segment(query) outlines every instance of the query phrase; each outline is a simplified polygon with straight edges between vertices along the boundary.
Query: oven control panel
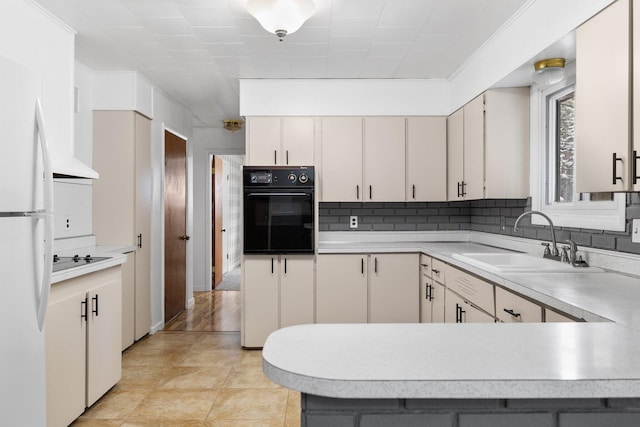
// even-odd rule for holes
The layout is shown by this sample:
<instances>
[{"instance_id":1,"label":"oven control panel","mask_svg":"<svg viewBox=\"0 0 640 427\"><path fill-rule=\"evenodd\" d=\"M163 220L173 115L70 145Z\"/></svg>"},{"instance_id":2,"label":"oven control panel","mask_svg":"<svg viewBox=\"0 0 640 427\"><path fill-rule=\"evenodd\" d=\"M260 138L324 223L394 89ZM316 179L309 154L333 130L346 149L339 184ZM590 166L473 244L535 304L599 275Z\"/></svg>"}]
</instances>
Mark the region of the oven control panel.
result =
<instances>
[{"instance_id":1,"label":"oven control panel","mask_svg":"<svg viewBox=\"0 0 640 427\"><path fill-rule=\"evenodd\" d=\"M314 184L314 166L288 167L265 167L245 166L243 169L243 185L246 187L298 187L313 188Z\"/></svg>"}]
</instances>

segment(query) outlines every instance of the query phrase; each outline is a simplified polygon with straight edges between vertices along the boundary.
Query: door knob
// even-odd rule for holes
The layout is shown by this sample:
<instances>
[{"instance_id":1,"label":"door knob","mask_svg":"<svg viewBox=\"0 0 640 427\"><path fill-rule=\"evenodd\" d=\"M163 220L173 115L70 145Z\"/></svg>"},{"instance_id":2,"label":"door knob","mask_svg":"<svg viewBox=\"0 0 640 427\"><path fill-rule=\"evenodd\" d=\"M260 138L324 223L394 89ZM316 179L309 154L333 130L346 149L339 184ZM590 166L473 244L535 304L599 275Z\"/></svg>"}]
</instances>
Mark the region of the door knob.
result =
<instances>
[{"instance_id":1,"label":"door knob","mask_svg":"<svg viewBox=\"0 0 640 427\"><path fill-rule=\"evenodd\" d=\"M184 241L190 240L190 236L186 235L184 235L179 238Z\"/></svg>"},{"instance_id":2,"label":"door knob","mask_svg":"<svg viewBox=\"0 0 640 427\"><path fill-rule=\"evenodd\" d=\"M222 228L224 229L221 229L222 232L226 232L226 229Z\"/></svg>"}]
</instances>

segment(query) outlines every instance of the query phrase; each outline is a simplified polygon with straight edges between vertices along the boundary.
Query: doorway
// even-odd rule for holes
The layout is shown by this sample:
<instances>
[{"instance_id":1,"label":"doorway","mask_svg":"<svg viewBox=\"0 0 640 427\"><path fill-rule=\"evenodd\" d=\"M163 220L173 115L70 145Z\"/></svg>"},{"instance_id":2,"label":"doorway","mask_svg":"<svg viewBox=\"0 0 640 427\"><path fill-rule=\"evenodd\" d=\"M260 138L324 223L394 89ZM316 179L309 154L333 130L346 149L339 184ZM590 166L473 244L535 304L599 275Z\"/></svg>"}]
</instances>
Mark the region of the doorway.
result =
<instances>
[{"instance_id":1,"label":"doorway","mask_svg":"<svg viewBox=\"0 0 640 427\"><path fill-rule=\"evenodd\" d=\"M164 206L165 246L164 269L165 285L164 318L166 323L184 310L186 306L186 244L189 239L186 230L186 140L166 130L164 134L165 144L165 169Z\"/></svg>"}]
</instances>

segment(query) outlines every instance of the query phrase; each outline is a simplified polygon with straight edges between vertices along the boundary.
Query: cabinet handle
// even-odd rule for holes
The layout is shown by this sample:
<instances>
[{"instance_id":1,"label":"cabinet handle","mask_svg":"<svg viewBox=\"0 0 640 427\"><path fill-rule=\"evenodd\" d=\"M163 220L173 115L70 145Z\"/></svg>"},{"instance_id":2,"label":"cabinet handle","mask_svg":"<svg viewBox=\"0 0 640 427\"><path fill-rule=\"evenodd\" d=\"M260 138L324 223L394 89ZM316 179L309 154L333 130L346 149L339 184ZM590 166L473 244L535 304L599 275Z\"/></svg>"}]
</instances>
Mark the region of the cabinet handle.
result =
<instances>
[{"instance_id":1,"label":"cabinet handle","mask_svg":"<svg viewBox=\"0 0 640 427\"><path fill-rule=\"evenodd\" d=\"M617 174L617 161L618 161L622 162L622 158L617 157L615 151L612 156L612 184L614 185L616 184L618 180L623 181L622 177L618 177Z\"/></svg>"},{"instance_id":2,"label":"cabinet handle","mask_svg":"<svg viewBox=\"0 0 640 427\"><path fill-rule=\"evenodd\" d=\"M463 307L456 303L456 323L463 323L463 319L462 317L463 313L466 313L466 311L461 308Z\"/></svg>"},{"instance_id":3,"label":"cabinet handle","mask_svg":"<svg viewBox=\"0 0 640 427\"><path fill-rule=\"evenodd\" d=\"M461 182L458 182L457 185L457 197L461 197Z\"/></svg>"},{"instance_id":4,"label":"cabinet handle","mask_svg":"<svg viewBox=\"0 0 640 427\"><path fill-rule=\"evenodd\" d=\"M82 302L81 300L81 319L84 319L86 323L87 319L87 305L88 301L86 297L85 298Z\"/></svg>"},{"instance_id":5,"label":"cabinet handle","mask_svg":"<svg viewBox=\"0 0 640 427\"><path fill-rule=\"evenodd\" d=\"M378 263L377 261L377 257L375 257L374 260L374 273L377 273L377 267Z\"/></svg>"},{"instance_id":6,"label":"cabinet handle","mask_svg":"<svg viewBox=\"0 0 640 427\"><path fill-rule=\"evenodd\" d=\"M637 150L633 150L632 170L633 180L633 185L637 184L638 180L639 178L640 180L640 176L637 175L637 162L640 157L637 153Z\"/></svg>"},{"instance_id":7,"label":"cabinet handle","mask_svg":"<svg viewBox=\"0 0 640 427\"><path fill-rule=\"evenodd\" d=\"M516 313L511 309L506 309L505 307L504 312L505 312L509 314L514 317L518 318L522 315L520 313Z\"/></svg>"},{"instance_id":8,"label":"cabinet handle","mask_svg":"<svg viewBox=\"0 0 640 427\"><path fill-rule=\"evenodd\" d=\"M435 275L439 275L440 274L440 270L434 269L432 267L432 273L437 274Z\"/></svg>"},{"instance_id":9,"label":"cabinet handle","mask_svg":"<svg viewBox=\"0 0 640 427\"><path fill-rule=\"evenodd\" d=\"M98 312L99 300L99 296L97 293L92 299L95 303L93 304L92 313L94 313L97 318L99 316Z\"/></svg>"},{"instance_id":10,"label":"cabinet handle","mask_svg":"<svg viewBox=\"0 0 640 427\"><path fill-rule=\"evenodd\" d=\"M287 273L287 260L285 257L284 262L284 272L286 276Z\"/></svg>"},{"instance_id":11,"label":"cabinet handle","mask_svg":"<svg viewBox=\"0 0 640 427\"><path fill-rule=\"evenodd\" d=\"M142 248L142 234L139 234L138 237L138 248Z\"/></svg>"},{"instance_id":12,"label":"cabinet handle","mask_svg":"<svg viewBox=\"0 0 640 427\"><path fill-rule=\"evenodd\" d=\"M427 287L427 296L426 296L428 301L433 301L433 285L428 284Z\"/></svg>"},{"instance_id":13,"label":"cabinet handle","mask_svg":"<svg viewBox=\"0 0 640 427\"><path fill-rule=\"evenodd\" d=\"M277 150L274 150L274 165L277 165Z\"/></svg>"},{"instance_id":14,"label":"cabinet handle","mask_svg":"<svg viewBox=\"0 0 640 427\"><path fill-rule=\"evenodd\" d=\"M286 162L287 166L289 164L288 151L288 150L285 151L286 157Z\"/></svg>"},{"instance_id":15,"label":"cabinet handle","mask_svg":"<svg viewBox=\"0 0 640 427\"><path fill-rule=\"evenodd\" d=\"M467 183L463 181L462 180L461 187L462 185L462 190L461 195L462 197L466 196L467 192L466 194L466 187Z\"/></svg>"},{"instance_id":16,"label":"cabinet handle","mask_svg":"<svg viewBox=\"0 0 640 427\"><path fill-rule=\"evenodd\" d=\"M365 259L361 258L361 274L365 275L364 274L364 260Z\"/></svg>"},{"instance_id":17,"label":"cabinet handle","mask_svg":"<svg viewBox=\"0 0 640 427\"><path fill-rule=\"evenodd\" d=\"M415 184L413 184L412 187L412 198L414 199L416 198L415 193Z\"/></svg>"},{"instance_id":18,"label":"cabinet handle","mask_svg":"<svg viewBox=\"0 0 640 427\"><path fill-rule=\"evenodd\" d=\"M272 256L271 263L271 272L273 275L274 271L274 259Z\"/></svg>"},{"instance_id":19,"label":"cabinet handle","mask_svg":"<svg viewBox=\"0 0 640 427\"><path fill-rule=\"evenodd\" d=\"M372 199L372 185L369 185L369 198Z\"/></svg>"},{"instance_id":20,"label":"cabinet handle","mask_svg":"<svg viewBox=\"0 0 640 427\"><path fill-rule=\"evenodd\" d=\"M360 200L359 189L359 185L356 185L356 197L357 195L356 199L359 200Z\"/></svg>"}]
</instances>

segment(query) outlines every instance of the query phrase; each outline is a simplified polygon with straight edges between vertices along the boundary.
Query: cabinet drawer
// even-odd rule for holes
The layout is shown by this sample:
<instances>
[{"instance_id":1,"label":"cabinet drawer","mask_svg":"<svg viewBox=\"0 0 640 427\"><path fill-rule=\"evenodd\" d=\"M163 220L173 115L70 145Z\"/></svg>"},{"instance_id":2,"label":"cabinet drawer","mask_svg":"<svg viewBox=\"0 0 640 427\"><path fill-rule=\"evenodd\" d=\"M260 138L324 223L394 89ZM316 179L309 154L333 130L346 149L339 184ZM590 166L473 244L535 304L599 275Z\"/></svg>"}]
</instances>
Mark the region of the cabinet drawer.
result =
<instances>
[{"instance_id":1,"label":"cabinet drawer","mask_svg":"<svg viewBox=\"0 0 640 427\"><path fill-rule=\"evenodd\" d=\"M542 322L542 307L536 304L510 292L500 287L496 287L496 317L503 322L514 322L518 323L537 322Z\"/></svg>"},{"instance_id":2,"label":"cabinet drawer","mask_svg":"<svg viewBox=\"0 0 640 427\"><path fill-rule=\"evenodd\" d=\"M488 313L495 314L494 307L494 285L455 268L449 267L447 271L447 275L445 285L450 289Z\"/></svg>"},{"instance_id":3,"label":"cabinet drawer","mask_svg":"<svg viewBox=\"0 0 640 427\"><path fill-rule=\"evenodd\" d=\"M431 277L436 281L440 283L445 284L445 271L448 265L437 259L433 258L431 264Z\"/></svg>"},{"instance_id":4,"label":"cabinet drawer","mask_svg":"<svg viewBox=\"0 0 640 427\"><path fill-rule=\"evenodd\" d=\"M420 272L421 276L432 277L432 258L426 255L422 254L420 256Z\"/></svg>"},{"instance_id":5,"label":"cabinet drawer","mask_svg":"<svg viewBox=\"0 0 640 427\"><path fill-rule=\"evenodd\" d=\"M560 313L553 310L547 309L545 309L545 322L574 322L576 321L572 318Z\"/></svg>"}]
</instances>

